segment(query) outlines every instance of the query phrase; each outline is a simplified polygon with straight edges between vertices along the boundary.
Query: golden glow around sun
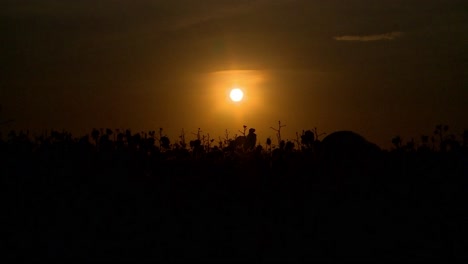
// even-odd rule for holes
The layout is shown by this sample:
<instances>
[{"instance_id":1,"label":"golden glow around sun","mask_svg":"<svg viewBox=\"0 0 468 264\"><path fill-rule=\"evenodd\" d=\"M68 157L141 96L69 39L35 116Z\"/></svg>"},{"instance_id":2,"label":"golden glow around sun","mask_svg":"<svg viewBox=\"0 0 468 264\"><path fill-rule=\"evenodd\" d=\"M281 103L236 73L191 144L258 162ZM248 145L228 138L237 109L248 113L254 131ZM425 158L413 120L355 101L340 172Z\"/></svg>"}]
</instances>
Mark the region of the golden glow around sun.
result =
<instances>
[{"instance_id":1,"label":"golden glow around sun","mask_svg":"<svg viewBox=\"0 0 468 264\"><path fill-rule=\"evenodd\" d=\"M245 123L254 124L260 124L263 120L261 117L269 110L269 105L264 103L264 99L267 98L265 89L266 81L269 80L269 75L265 71L249 70L227 70L211 72L197 76L194 81L201 90L193 89L193 96L203 103L198 104L200 111L199 115L205 115L207 121L210 125L216 123L217 127L221 127L218 134L224 134L224 128L230 129L236 127L242 127ZM239 91L234 90L239 89Z\"/></svg>"},{"instance_id":2,"label":"golden glow around sun","mask_svg":"<svg viewBox=\"0 0 468 264\"><path fill-rule=\"evenodd\" d=\"M232 89L230 93L230 97L232 101L236 102L240 102L243 98L244 94L242 90L238 88L234 88L236 89Z\"/></svg>"}]
</instances>

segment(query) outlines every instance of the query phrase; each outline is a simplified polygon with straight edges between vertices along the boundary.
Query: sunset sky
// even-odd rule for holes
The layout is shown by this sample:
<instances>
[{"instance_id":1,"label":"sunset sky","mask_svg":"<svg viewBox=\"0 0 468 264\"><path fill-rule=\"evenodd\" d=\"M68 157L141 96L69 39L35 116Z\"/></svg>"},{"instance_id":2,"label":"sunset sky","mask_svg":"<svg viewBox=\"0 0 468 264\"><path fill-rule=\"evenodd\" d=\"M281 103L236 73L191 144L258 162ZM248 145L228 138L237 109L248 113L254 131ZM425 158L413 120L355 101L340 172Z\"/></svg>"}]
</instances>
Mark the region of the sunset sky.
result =
<instances>
[{"instance_id":1,"label":"sunset sky","mask_svg":"<svg viewBox=\"0 0 468 264\"><path fill-rule=\"evenodd\" d=\"M287 126L281 130L285 138L293 139L295 133L316 127L322 132L330 133L337 130L351 130L384 147L388 147L393 136L400 135L406 140L425 134L431 134L435 125L440 123L449 125L452 132L458 135L468 126L468 0L378 0L322 0L209 0L166 1L90 0L0 0L0 121L11 119L16 121L1 126L1 130L24 129L39 131L46 129L66 129L80 136L94 128L131 128L133 132L162 129L174 141L183 128L190 139L198 128L214 137L223 136L226 129L233 135L244 125L255 128L261 144L269 136L276 136L270 126L277 126L278 119ZM234 103L227 98L232 87L243 89L245 96L242 102Z\"/></svg>"}]
</instances>

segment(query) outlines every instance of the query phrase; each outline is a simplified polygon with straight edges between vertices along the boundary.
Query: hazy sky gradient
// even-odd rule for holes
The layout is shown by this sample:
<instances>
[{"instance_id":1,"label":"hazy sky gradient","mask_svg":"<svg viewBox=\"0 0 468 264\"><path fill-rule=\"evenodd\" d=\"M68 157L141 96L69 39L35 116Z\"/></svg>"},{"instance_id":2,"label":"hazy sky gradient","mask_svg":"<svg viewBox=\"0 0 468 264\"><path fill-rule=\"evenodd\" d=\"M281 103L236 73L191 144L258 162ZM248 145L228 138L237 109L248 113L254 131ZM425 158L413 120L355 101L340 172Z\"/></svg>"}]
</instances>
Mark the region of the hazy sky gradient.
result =
<instances>
[{"instance_id":1,"label":"hazy sky gradient","mask_svg":"<svg viewBox=\"0 0 468 264\"><path fill-rule=\"evenodd\" d=\"M441 123L450 125L453 133L459 134L468 127L468 3L464 1L423 0L419 1L380 0L340 1L259 0L255 1L134 1L118 0L98 1L44 0L38 1L0 0L0 103L3 107L0 120L12 118L16 121L1 129L67 129L82 134L94 127L131 128L135 131L163 128L173 140L183 127L187 133L196 132L198 127L211 135L222 136L226 128L233 134L245 124L256 129L260 139L275 135L271 127L281 120L285 125L284 137L292 139L296 131L318 127L319 131L328 132L344 129L355 131L386 148L394 135L402 135L405 140L425 134L431 134L435 125ZM226 92L234 85L242 86L248 99L243 104L235 105L226 100Z\"/></svg>"}]
</instances>

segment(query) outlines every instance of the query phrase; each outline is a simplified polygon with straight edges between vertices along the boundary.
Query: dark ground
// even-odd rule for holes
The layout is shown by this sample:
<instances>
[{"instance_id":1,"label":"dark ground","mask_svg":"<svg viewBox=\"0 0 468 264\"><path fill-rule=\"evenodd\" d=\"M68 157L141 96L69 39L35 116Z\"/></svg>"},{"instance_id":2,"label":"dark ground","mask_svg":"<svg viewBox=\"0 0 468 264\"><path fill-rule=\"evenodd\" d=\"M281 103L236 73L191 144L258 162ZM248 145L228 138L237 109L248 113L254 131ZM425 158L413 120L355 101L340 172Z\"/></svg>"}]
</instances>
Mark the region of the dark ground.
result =
<instances>
[{"instance_id":1,"label":"dark ground","mask_svg":"<svg viewBox=\"0 0 468 264\"><path fill-rule=\"evenodd\" d=\"M142 150L117 149L97 151L90 145L56 143L38 147L30 144L1 142L2 228L4 248L3 258L12 260L51 260L55 259L102 260L236 261L249 260L263 261L342 260L387 260L391 261L436 260L468 260L467 246L468 222L467 200L468 156L466 152L384 152L365 158L348 157L320 159L310 152L276 153L273 157L264 151L225 157L214 155L195 158L188 152L171 156L167 153L154 152L148 155Z\"/></svg>"}]
</instances>

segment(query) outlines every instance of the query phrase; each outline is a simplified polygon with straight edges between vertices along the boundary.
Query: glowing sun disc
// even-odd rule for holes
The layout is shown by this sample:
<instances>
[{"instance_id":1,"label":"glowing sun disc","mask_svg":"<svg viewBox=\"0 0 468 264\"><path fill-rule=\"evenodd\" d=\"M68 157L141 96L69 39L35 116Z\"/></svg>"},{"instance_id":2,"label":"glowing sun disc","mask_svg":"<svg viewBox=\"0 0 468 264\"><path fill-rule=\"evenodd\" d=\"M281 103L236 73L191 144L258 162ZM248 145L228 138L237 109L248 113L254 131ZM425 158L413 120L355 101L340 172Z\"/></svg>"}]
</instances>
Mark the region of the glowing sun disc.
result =
<instances>
[{"instance_id":1,"label":"glowing sun disc","mask_svg":"<svg viewBox=\"0 0 468 264\"><path fill-rule=\"evenodd\" d=\"M232 89L230 93L230 97L232 101L237 102L241 101L243 99L243 95L244 95L241 89L235 88L236 89Z\"/></svg>"}]
</instances>

